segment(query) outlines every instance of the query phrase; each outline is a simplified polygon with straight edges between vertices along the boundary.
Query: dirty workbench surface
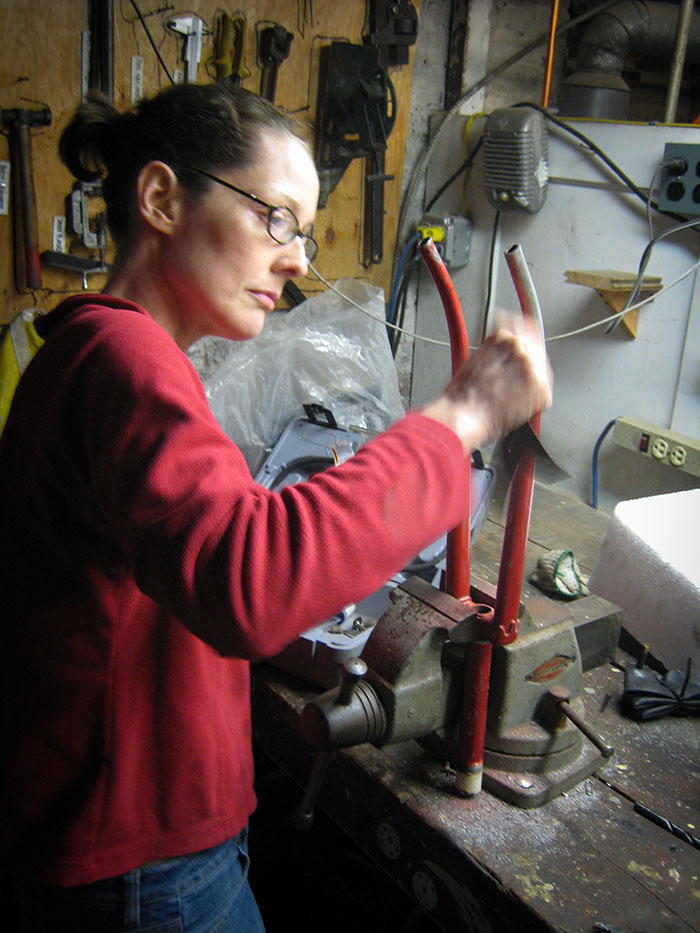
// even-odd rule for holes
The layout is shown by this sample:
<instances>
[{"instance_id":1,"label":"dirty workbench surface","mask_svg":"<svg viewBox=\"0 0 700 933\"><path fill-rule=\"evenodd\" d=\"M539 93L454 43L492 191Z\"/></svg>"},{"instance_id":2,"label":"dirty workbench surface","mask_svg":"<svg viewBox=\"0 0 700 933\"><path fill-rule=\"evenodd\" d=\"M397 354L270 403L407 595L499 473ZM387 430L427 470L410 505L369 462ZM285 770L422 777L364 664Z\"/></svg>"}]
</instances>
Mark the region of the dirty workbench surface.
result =
<instances>
[{"instance_id":1,"label":"dirty workbench surface","mask_svg":"<svg viewBox=\"0 0 700 933\"><path fill-rule=\"evenodd\" d=\"M377 749L369 744L334 754L318 801L326 813L449 933L524 933L549 930L577 933L608 929L617 933L685 933L700 930L700 850L633 810L635 800L695 837L700 836L700 721L671 717L640 725L621 715L619 702L626 656L619 651L616 662L585 673L583 697L586 720L614 746L615 753L598 772L565 794L535 809L519 809L485 792L465 801L454 794L454 775L414 741ZM318 692L294 677L261 664L253 675L254 730L260 747L303 786L314 758L301 732L299 718L304 704ZM591 570L609 517L545 487L536 488L526 566L526 576L546 549L571 546L583 570ZM500 520L488 518L472 553L472 574L495 583L503 530Z\"/></svg>"}]
</instances>

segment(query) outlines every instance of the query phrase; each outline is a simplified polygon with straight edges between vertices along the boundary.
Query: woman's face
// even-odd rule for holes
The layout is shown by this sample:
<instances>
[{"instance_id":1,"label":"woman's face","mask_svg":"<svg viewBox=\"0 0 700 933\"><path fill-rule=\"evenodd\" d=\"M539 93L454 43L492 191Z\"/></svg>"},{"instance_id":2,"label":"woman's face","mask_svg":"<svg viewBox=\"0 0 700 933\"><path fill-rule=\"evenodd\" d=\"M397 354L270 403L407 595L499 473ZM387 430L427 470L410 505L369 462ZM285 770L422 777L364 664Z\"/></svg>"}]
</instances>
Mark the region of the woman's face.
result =
<instances>
[{"instance_id":1,"label":"woman's face","mask_svg":"<svg viewBox=\"0 0 700 933\"><path fill-rule=\"evenodd\" d=\"M212 180L209 190L194 202L178 236L169 245L167 289L173 303L177 342L184 347L207 335L243 340L256 336L262 329L265 317L274 307L287 280L307 274L307 265L302 238L296 237L285 246L278 243L267 233L267 209ZM309 232L315 216L319 192L318 176L312 159L305 145L292 135L281 131L269 131L261 136L256 155L246 167L221 170L217 176L274 206L285 206L295 213L302 232Z\"/></svg>"}]
</instances>

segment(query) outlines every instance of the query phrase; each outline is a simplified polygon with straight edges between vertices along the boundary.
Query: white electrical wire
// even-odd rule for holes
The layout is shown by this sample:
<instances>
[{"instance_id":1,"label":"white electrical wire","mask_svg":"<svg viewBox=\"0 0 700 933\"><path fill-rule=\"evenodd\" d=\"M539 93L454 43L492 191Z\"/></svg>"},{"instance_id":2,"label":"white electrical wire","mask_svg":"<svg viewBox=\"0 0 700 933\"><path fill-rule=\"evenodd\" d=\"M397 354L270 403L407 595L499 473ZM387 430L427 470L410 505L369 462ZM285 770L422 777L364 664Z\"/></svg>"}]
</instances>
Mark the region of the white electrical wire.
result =
<instances>
[{"instance_id":1,"label":"white electrical wire","mask_svg":"<svg viewBox=\"0 0 700 933\"><path fill-rule=\"evenodd\" d=\"M625 314L630 311L638 309L651 302L665 292L669 290L678 284L685 278L700 267L700 260L690 267L673 281L649 297L633 305L626 309ZM572 331L562 334L546 338L546 343L552 342L574 336L587 331L606 324L613 321L619 317L619 312L615 314Z\"/></svg>"},{"instance_id":2,"label":"white electrical wire","mask_svg":"<svg viewBox=\"0 0 700 933\"><path fill-rule=\"evenodd\" d=\"M439 346L450 347L449 342L433 339L407 330L392 324L385 320L371 313L348 296L344 294L321 275L315 267L309 261L308 266L321 283L362 313L385 326L405 335L421 341ZM674 287L700 267L700 259L674 280L647 298L630 306L625 312L636 310L650 303L660 296ZM620 317L618 312L610 316L566 333L553 336L545 337L545 343L549 343L575 336L604 325ZM470 347L472 351L476 348Z\"/></svg>"},{"instance_id":3,"label":"white electrical wire","mask_svg":"<svg viewBox=\"0 0 700 933\"><path fill-rule=\"evenodd\" d=\"M679 231L700 225L700 220L695 218L675 225L659 234L648 242L642 254L635 283L624 307L613 319L607 330L606 334L614 330L627 312L633 307L634 302L642 289L644 273L650 259L652 251L657 242Z\"/></svg>"},{"instance_id":4,"label":"white electrical wire","mask_svg":"<svg viewBox=\"0 0 700 933\"><path fill-rule=\"evenodd\" d=\"M316 277L328 288L344 300L367 316L389 328L405 335L424 342L446 347L450 347L449 342L439 340L431 338L406 330L383 319L369 312L358 303L346 295L341 292L321 275L312 263L308 262L307 264Z\"/></svg>"},{"instance_id":5,"label":"white electrical wire","mask_svg":"<svg viewBox=\"0 0 700 933\"><path fill-rule=\"evenodd\" d=\"M649 234L649 241L653 240L654 235L652 214L651 213L651 207L652 193L660 174L666 165L666 162L661 162L656 168L653 174L649 187L646 202L646 216Z\"/></svg>"}]
</instances>

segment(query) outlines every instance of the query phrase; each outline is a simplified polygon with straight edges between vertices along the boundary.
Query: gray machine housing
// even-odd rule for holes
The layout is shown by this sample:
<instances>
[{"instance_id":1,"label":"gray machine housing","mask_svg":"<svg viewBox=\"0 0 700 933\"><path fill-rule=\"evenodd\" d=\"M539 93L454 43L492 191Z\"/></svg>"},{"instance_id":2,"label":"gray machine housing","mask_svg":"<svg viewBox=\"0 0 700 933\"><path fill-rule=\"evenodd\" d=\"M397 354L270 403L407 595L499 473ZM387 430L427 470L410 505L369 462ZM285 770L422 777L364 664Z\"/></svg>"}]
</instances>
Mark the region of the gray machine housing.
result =
<instances>
[{"instance_id":1,"label":"gray machine housing","mask_svg":"<svg viewBox=\"0 0 700 933\"><path fill-rule=\"evenodd\" d=\"M410 576L417 574L437 587L445 565L446 538L443 537L426 548L400 573L364 600L346 607L336 616L310 628L271 661L274 666L299 676L320 687L329 688L342 683L343 664L347 659L360 656L378 620L389 607L393 590ZM307 416L292 419L260 468L255 478L258 483L276 491L306 479L323 469L345 461L355 453L369 437L359 428L339 426L329 410L317 405L306 405ZM491 467L473 464L471 486L472 499L471 540L475 540L486 516L495 481L495 472Z\"/></svg>"}]
</instances>

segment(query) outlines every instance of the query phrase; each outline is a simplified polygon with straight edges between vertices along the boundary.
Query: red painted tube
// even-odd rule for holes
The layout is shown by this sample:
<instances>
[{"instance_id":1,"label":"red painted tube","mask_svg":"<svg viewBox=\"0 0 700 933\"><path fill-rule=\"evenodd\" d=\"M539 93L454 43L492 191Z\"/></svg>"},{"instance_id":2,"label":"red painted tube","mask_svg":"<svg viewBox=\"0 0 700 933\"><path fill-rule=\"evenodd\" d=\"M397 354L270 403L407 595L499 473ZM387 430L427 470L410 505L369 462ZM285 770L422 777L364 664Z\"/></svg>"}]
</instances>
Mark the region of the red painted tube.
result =
<instances>
[{"instance_id":1,"label":"red painted tube","mask_svg":"<svg viewBox=\"0 0 700 933\"><path fill-rule=\"evenodd\" d=\"M483 759L492 647L489 641L479 640L465 646L462 711L460 720L456 769L456 792L463 796L473 796L481 790L483 770ZM437 287L443 304L449 330L453 376L469 355L468 337L460 303L452 282L432 239L426 238L420 243L418 248ZM448 534L445 588L449 594L459 599L467 606L472 607L470 583L471 519L471 484L467 486L468 505L467 519ZM481 618L485 621L492 617L492 609L480 606L483 611Z\"/></svg>"},{"instance_id":2,"label":"red painted tube","mask_svg":"<svg viewBox=\"0 0 700 933\"><path fill-rule=\"evenodd\" d=\"M518 635L521 590L534 482L535 457L533 451L527 450L523 456L514 476L509 501L495 606L490 619L485 613L480 619L480 639L466 645L465 660L463 706L460 728L456 781L456 791L465 796L478 795L482 786L484 752L492 646L512 642ZM520 246L511 249L506 256L523 314L533 316L541 322L539 304ZM534 430L539 434L540 416L538 412L530 422Z\"/></svg>"},{"instance_id":3,"label":"red painted tube","mask_svg":"<svg viewBox=\"0 0 700 933\"><path fill-rule=\"evenodd\" d=\"M432 238L426 237L418 244L418 248L439 292L444 308L449 333L453 376L469 355L469 345L465 322L458 296L438 250Z\"/></svg>"},{"instance_id":4,"label":"red painted tube","mask_svg":"<svg viewBox=\"0 0 700 933\"><path fill-rule=\"evenodd\" d=\"M521 593L524 573L525 557L534 485L535 453L528 448L523 454L514 474L511 487L498 580L492 639L494 644L507 644L515 640L518 634ZM530 316L541 322L541 314L535 290L520 246L516 244L506 254L506 260L524 316ZM539 434L541 415L536 413L530 423L535 433Z\"/></svg>"},{"instance_id":5,"label":"red painted tube","mask_svg":"<svg viewBox=\"0 0 700 933\"><path fill-rule=\"evenodd\" d=\"M482 785L486 721L491 664L492 646L490 640L478 640L469 643L466 647L464 673L463 703L460 724L458 759L456 766L456 791L462 796L474 796L480 792Z\"/></svg>"},{"instance_id":6,"label":"red painted tube","mask_svg":"<svg viewBox=\"0 0 700 933\"><path fill-rule=\"evenodd\" d=\"M450 341L452 372L453 376L470 354L467 332L462 310L456 291L434 241L428 237L419 242L418 248L440 294L447 322ZM470 530L471 508L471 487L469 483L466 491L467 501L467 519L448 534L447 545L445 588L449 594L463 601L470 602Z\"/></svg>"}]
</instances>

